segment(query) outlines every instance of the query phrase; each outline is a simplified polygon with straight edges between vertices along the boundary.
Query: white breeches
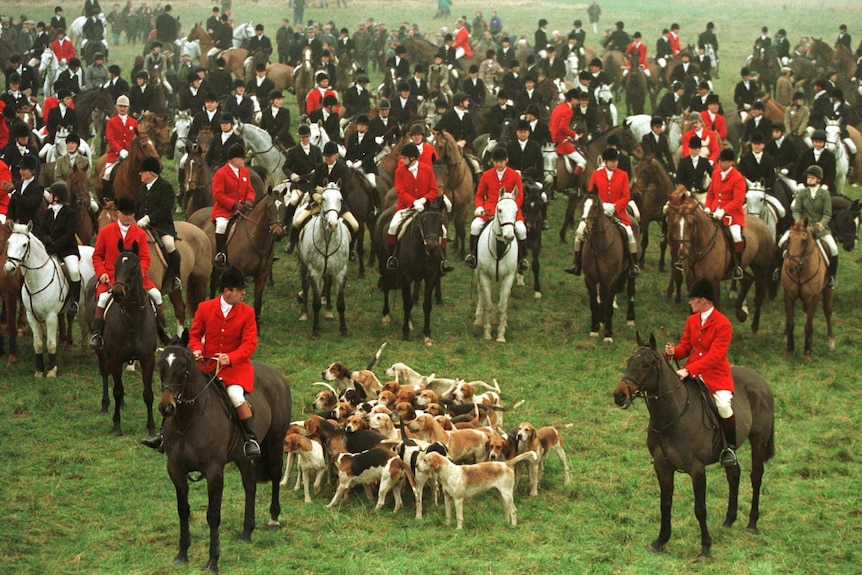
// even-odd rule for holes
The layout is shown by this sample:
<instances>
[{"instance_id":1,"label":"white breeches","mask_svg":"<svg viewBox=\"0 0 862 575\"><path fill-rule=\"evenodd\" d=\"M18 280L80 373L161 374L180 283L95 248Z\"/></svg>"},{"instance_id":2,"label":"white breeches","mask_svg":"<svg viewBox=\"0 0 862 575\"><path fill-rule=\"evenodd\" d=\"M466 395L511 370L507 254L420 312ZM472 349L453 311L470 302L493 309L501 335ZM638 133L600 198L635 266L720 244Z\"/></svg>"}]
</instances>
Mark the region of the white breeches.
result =
<instances>
[{"instance_id":1,"label":"white breeches","mask_svg":"<svg viewBox=\"0 0 862 575\"><path fill-rule=\"evenodd\" d=\"M226 233L229 220L229 218L221 217L217 217L215 220L215 234L222 234Z\"/></svg>"},{"instance_id":2,"label":"white breeches","mask_svg":"<svg viewBox=\"0 0 862 575\"><path fill-rule=\"evenodd\" d=\"M480 217L476 217L471 223L470 232L472 236L479 236L484 228L486 221ZM516 238L520 241L526 240L527 234L525 223L519 220L515 220L514 229Z\"/></svg>"},{"instance_id":3,"label":"white breeches","mask_svg":"<svg viewBox=\"0 0 862 575\"><path fill-rule=\"evenodd\" d=\"M212 47L207 53L207 58L215 58L221 52L220 48L216 47Z\"/></svg>"},{"instance_id":4,"label":"white breeches","mask_svg":"<svg viewBox=\"0 0 862 575\"><path fill-rule=\"evenodd\" d=\"M455 53L456 59L460 59L464 57L465 53L465 49L461 47L457 47Z\"/></svg>"},{"instance_id":5,"label":"white breeches","mask_svg":"<svg viewBox=\"0 0 862 575\"><path fill-rule=\"evenodd\" d=\"M244 393L244 389L239 385L234 384L232 385L230 384L226 386L226 390L232 405L236 408L238 407L246 401Z\"/></svg>"},{"instance_id":6,"label":"white breeches","mask_svg":"<svg viewBox=\"0 0 862 575\"><path fill-rule=\"evenodd\" d=\"M621 224L625 230L627 238L629 250L632 254L636 252L638 247L633 233L632 227L629 225Z\"/></svg>"},{"instance_id":7,"label":"white breeches","mask_svg":"<svg viewBox=\"0 0 862 575\"><path fill-rule=\"evenodd\" d=\"M829 255L834 257L838 255L838 247L836 242L831 233L820 238L821 241L827 245L829 253Z\"/></svg>"},{"instance_id":8,"label":"white breeches","mask_svg":"<svg viewBox=\"0 0 862 575\"><path fill-rule=\"evenodd\" d=\"M565 156L573 161L576 165L582 169L586 167L586 160L582 154L577 151L573 151Z\"/></svg>"},{"instance_id":9,"label":"white breeches","mask_svg":"<svg viewBox=\"0 0 862 575\"><path fill-rule=\"evenodd\" d=\"M410 214L406 213L410 210L399 210L395 212L391 221L389 225L388 231L389 235L395 235L398 231L401 224L406 218Z\"/></svg>"},{"instance_id":10,"label":"white breeches","mask_svg":"<svg viewBox=\"0 0 862 575\"><path fill-rule=\"evenodd\" d=\"M376 180L376 174L372 173L367 173L366 172L365 177L372 187L376 188L377 187Z\"/></svg>"},{"instance_id":11,"label":"white breeches","mask_svg":"<svg viewBox=\"0 0 862 575\"><path fill-rule=\"evenodd\" d=\"M162 304L162 299L161 292L156 287L147 290L147 293L152 302L157 306ZM97 302L97 306L103 309L106 307L111 296L111 291L106 291L99 296Z\"/></svg>"},{"instance_id":12,"label":"white breeches","mask_svg":"<svg viewBox=\"0 0 862 575\"><path fill-rule=\"evenodd\" d=\"M73 282L77 282L81 281L80 269L78 256L74 255L70 255L63 258L63 262L70 280Z\"/></svg>"},{"instance_id":13,"label":"white breeches","mask_svg":"<svg viewBox=\"0 0 862 575\"><path fill-rule=\"evenodd\" d=\"M290 195L289 199L287 203L290 205L295 207L299 205L306 193L306 192L300 189L295 187L291 187L290 191Z\"/></svg>"},{"instance_id":14,"label":"white breeches","mask_svg":"<svg viewBox=\"0 0 862 575\"><path fill-rule=\"evenodd\" d=\"M734 242L743 242L742 233L742 229L740 225L736 224L731 224L733 225L729 226L730 232Z\"/></svg>"},{"instance_id":15,"label":"white breeches","mask_svg":"<svg viewBox=\"0 0 862 575\"><path fill-rule=\"evenodd\" d=\"M857 152L857 148L855 144L852 139L853 138L848 137L843 139L844 143L847 148L848 152L851 154L856 154Z\"/></svg>"},{"instance_id":16,"label":"white breeches","mask_svg":"<svg viewBox=\"0 0 862 575\"><path fill-rule=\"evenodd\" d=\"M103 181L109 181L112 172L115 166L120 163L119 159L118 161L112 163L110 162L106 163L103 176Z\"/></svg>"},{"instance_id":17,"label":"white breeches","mask_svg":"<svg viewBox=\"0 0 862 575\"><path fill-rule=\"evenodd\" d=\"M643 72L646 77L649 78L651 77L651 73L648 67L645 66L643 69Z\"/></svg>"},{"instance_id":18,"label":"white breeches","mask_svg":"<svg viewBox=\"0 0 862 575\"><path fill-rule=\"evenodd\" d=\"M162 235L161 240L165 247L168 253L172 253L176 251L175 238L170 235Z\"/></svg>"},{"instance_id":19,"label":"white breeches","mask_svg":"<svg viewBox=\"0 0 862 575\"><path fill-rule=\"evenodd\" d=\"M7 215L5 214L0 214L0 225L5 225L7 220Z\"/></svg>"},{"instance_id":20,"label":"white breeches","mask_svg":"<svg viewBox=\"0 0 862 575\"><path fill-rule=\"evenodd\" d=\"M718 390L712 394L714 399L719 416L723 419L727 419L733 415L733 412L731 404L733 393L728 390Z\"/></svg>"}]
</instances>

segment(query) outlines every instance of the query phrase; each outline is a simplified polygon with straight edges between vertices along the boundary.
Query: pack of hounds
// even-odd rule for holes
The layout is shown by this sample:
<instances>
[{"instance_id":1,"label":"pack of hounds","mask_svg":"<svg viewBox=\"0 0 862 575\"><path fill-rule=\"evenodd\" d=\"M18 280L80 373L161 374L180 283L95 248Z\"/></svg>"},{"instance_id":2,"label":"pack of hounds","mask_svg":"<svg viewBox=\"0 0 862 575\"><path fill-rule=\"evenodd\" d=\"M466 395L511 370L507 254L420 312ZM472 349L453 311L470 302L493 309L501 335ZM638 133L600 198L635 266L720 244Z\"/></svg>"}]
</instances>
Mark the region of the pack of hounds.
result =
<instances>
[{"instance_id":1,"label":"pack of hounds","mask_svg":"<svg viewBox=\"0 0 862 575\"><path fill-rule=\"evenodd\" d=\"M506 430L503 421L504 413L518 409L524 401L504 408L499 384L426 376L402 363L394 363L385 373L390 380L383 385L369 368L352 372L344 363L335 362L322 371L323 382L314 383L325 388L316 395L313 403L315 414L305 420L292 423L283 442L288 462L280 485L287 485L294 464L298 469L294 490L304 489L305 502L310 504L312 492L317 495L325 476L337 477L336 491L327 507L333 507L346 499L354 486L362 485L369 499L374 500L373 487L377 486L375 511L383 507L390 491L395 499L395 512L402 508L402 488L408 482L415 498L415 519L422 519L424 490L428 488L434 504L438 504L438 492L443 491L446 514L446 525L450 524L454 505L457 529L463 529L463 503L466 498L495 489L502 499L507 524L517 526L517 514L514 499L520 468L526 466L529 473L529 496L536 496L544 469L543 458L552 450L562 462L566 486L571 482L560 431L573 424L557 425L537 428L526 421Z\"/></svg>"}]
</instances>

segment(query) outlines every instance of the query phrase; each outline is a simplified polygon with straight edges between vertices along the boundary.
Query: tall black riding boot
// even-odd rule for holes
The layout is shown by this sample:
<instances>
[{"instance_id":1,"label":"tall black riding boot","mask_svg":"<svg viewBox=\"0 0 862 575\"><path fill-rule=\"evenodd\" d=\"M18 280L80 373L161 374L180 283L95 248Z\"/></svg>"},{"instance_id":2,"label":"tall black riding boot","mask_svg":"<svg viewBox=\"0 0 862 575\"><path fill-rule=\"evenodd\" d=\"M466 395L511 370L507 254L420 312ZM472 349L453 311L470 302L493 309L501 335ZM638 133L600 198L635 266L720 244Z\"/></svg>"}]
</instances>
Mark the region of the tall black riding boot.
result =
<instances>
[{"instance_id":1,"label":"tall black riding boot","mask_svg":"<svg viewBox=\"0 0 862 575\"><path fill-rule=\"evenodd\" d=\"M292 254L299 240L299 228L296 226L292 226L290 229L290 233L288 243L284 249L284 254Z\"/></svg>"},{"instance_id":2,"label":"tall black riding boot","mask_svg":"<svg viewBox=\"0 0 862 575\"><path fill-rule=\"evenodd\" d=\"M105 323L104 320L104 309L100 307L96 306L92 323L91 328L92 333L89 342L90 348L95 350L102 349L103 345L103 339L102 335Z\"/></svg>"},{"instance_id":3,"label":"tall black riding boot","mask_svg":"<svg viewBox=\"0 0 862 575\"><path fill-rule=\"evenodd\" d=\"M735 266L732 273L732 280L740 280L743 278L742 257L744 246L743 242L735 242L734 245L734 254L733 252L734 266Z\"/></svg>"},{"instance_id":4,"label":"tall black riding boot","mask_svg":"<svg viewBox=\"0 0 862 575\"><path fill-rule=\"evenodd\" d=\"M257 441L253 426L253 416L250 406L247 401L237 406L236 410L244 439L243 449L245 456L249 459L255 459L261 456L261 452L260 447Z\"/></svg>"},{"instance_id":5,"label":"tall black riding boot","mask_svg":"<svg viewBox=\"0 0 862 575\"><path fill-rule=\"evenodd\" d=\"M168 270L172 277L172 289L179 292L182 288L181 273L181 258L179 250L176 250L168 254Z\"/></svg>"},{"instance_id":6,"label":"tall black riding boot","mask_svg":"<svg viewBox=\"0 0 862 575\"><path fill-rule=\"evenodd\" d=\"M632 277L637 277L640 273L640 269L638 263L638 253L635 251L629 251L629 265L630 263L629 276Z\"/></svg>"},{"instance_id":7,"label":"tall black riding boot","mask_svg":"<svg viewBox=\"0 0 862 575\"><path fill-rule=\"evenodd\" d=\"M572 267L564 269L564 272L577 276L581 276L582 266L582 252L580 246L575 251L573 263Z\"/></svg>"},{"instance_id":8,"label":"tall black riding boot","mask_svg":"<svg viewBox=\"0 0 862 575\"><path fill-rule=\"evenodd\" d=\"M548 206L548 202L543 202L541 210L543 219L542 226L542 231L547 231L549 228L547 216Z\"/></svg>"},{"instance_id":9,"label":"tall black riding boot","mask_svg":"<svg viewBox=\"0 0 862 575\"><path fill-rule=\"evenodd\" d=\"M470 236L470 252L465 258L464 263L472 269L475 269L477 265L477 257L479 236L471 235Z\"/></svg>"},{"instance_id":10,"label":"tall black riding boot","mask_svg":"<svg viewBox=\"0 0 862 575\"><path fill-rule=\"evenodd\" d=\"M214 263L216 266L223 267L227 265L226 250L226 234L215 233L216 250L216 254L214 258Z\"/></svg>"},{"instance_id":11,"label":"tall black riding boot","mask_svg":"<svg viewBox=\"0 0 862 575\"><path fill-rule=\"evenodd\" d=\"M159 303L156 307L156 314L158 337L163 345L167 345L171 339L166 328L166 321L164 309L164 305Z\"/></svg>"},{"instance_id":12,"label":"tall black riding boot","mask_svg":"<svg viewBox=\"0 0 862 575\"><path fill-rule=\"evenodd\" d=\"M370 194L371 200L372 211L371 212L370 217L375 218L382 212L381 203L380 193L379 188L373 187Z\"/></svg>"},{"instance_id":13,"label":"tall black riding boot","mask_svg":"<svg viewBox=\"0 0 862 575\"><path fill-rule=\"evenodd\" d=\"M731 467L737 465L737 458L735 452L737 446L735 416L731 415L729 418L721 420L722 425L727 446L721 453L720 458L720 462L723 467Z\"/></svg>"},{"instance_id":14,"label":"tall black riding boot","mask_svg":"<svg viewBox=\"0 0 862 575\"><path fill-rule=\"evenodd\" d=\"M836 253L836 255L830 257L826 287L830 288L834 288L836 284L836 280L838 265L838 261L839 257Z\"/></svg>"},{"instance_id":15,"label":"tall black riding boot","mask_svg":"<svg viewBox=\"0 0 862 575\"><path fill-rule=\"evenodd\" d=\"M398 259L394 254L396 247L396 242L387 240L387 259L385 263L386 270L394 271L398 269Z\"/></svg>"},{"instance_id":16,"label":"tall black riding boot","mask_svg":"<svg viewBox=\"0 0 862 575\"><path fill-rule=\"evenodd\" d=\"M68 313L72 315L76 315L79 310L79 303L81 288L81 282L80 280L76 282L71 282L69 298L69 302Z\"/></svg>"},{"instance_id":17,"label":"tall black riding boot","mask_svg":"<svg viewBox=\"0 0 862 575\"><path fill-rule=\"evenodd\" d=\"M112 201L115 199L114 196L112 182L109 180L102 180L102 189L101 194L104 201Z\"/></svg>"},{"instance_id":18,"label":"tall black riding boot","mask_svg":"<svg viewBox=\"0 0 862 575\"><path fill-rule=\"evenodd\" d=\"M526 240L517 240L518 254L518 272L522 274L529 269L529 264L526 258L527 249L526 246Z\"/></svg>"}]
</instances>

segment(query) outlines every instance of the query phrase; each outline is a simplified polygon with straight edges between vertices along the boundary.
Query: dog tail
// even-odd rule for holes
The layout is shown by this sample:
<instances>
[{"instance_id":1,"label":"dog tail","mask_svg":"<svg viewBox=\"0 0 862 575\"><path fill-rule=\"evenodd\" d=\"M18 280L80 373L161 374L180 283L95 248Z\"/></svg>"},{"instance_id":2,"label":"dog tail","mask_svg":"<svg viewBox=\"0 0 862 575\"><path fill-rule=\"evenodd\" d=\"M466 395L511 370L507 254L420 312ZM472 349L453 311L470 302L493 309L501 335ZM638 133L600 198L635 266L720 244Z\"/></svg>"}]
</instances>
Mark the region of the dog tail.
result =
<instances>
[{"instance_id":1,"label":"dog tail","mask_svg":"<svg viewBox=\"0 0 862 575\"><path fill-rule=\"evenodd\" d=\"M374 366L377 362L381 356L383 351L387 344L388 343L384 341L370 361L368 363L366 367L367 370L372 370Z\"/></svg>"},{"instance_id":2,"label":"dog tail","mask_svg":"<svg viewBox=\"0 0 862 575\"><path fill-rule=\"evenodd\" d=\"M496 393L501 393L501 390L498 383L497 383L496 379L493 379L494 385L492 386L483 381L479 380L470 381L469 384L475 387L483 387L488 390L498 392Z\"/></svg>"},{"instance_id":3,"label":"dog tail","mask_svg":"<svg viewBox=\"0 0 862 575\"><path fill-rule=\"evenodd\" d=\"M501 411L505 412L508 411L512 411L522 406L525 402L525 400L520 400L515 404L509 407L493 406L486 406L490 409L497 411Z\"/></svg>"},{"instance_id":4,"label":"dog tail","mask_svg":"<svg viewBox=\"0 0 862 575\"><path fill-rule=\"evenodd\" d=\"M406 463L400 458L398 458L396 465L400 470L402 470L408 481L412 489L416 488L415 480L410 466Z\"/></svg>"},{"instance_id":5,"label":"dog tail","mask_svg":"<svg viewBox=\"0 0 862 575\"><path fill-rule=\"evenodd\" d=\"M315 382L312 385L322 386L326 387L338 398L339 394L335 388L333 386L326 382Z\"/></svg>"},{"instance_id":6,"label":"dog tail","mask_svg":"<svg viewBox=\"0 0 862 575\"><path fill-rule=\"evenodd\" d=\"M535 451L528 451L513 458L506 461L506 464L511 467L520 462L529 459L536 461L538 457Z\"/></svg>"},{"instance_id":7,"label":"dog tail","mask_svg":"<svg viewBox=\"0 0 862 575\"><path fill-rule=\"evenodd\" d=\"M557 430L561 430L573 427L574 426L573 422L568 424L556 424L552 426L550 426Z\"/></svg>"}]
</instances>

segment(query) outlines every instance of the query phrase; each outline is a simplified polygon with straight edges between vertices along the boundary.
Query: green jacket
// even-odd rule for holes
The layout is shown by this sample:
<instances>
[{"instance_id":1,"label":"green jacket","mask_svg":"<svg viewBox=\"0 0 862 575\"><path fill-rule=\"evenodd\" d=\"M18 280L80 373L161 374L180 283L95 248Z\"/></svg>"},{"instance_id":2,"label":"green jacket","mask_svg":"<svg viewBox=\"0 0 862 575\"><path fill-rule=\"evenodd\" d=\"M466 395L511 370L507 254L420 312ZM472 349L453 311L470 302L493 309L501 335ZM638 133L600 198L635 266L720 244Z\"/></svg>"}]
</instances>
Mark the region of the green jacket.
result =
<instances>
[{"instance_id":1,"label":"green jacket","mask_svg":"<svg viewBox=\"0 0 862 575\"><path fill-rule=\"evenodd\" d=\"M796 195L791 205L792 215L795 222L803 218L807 218L810 226L814 226L817 222L823 224L823 228L820 232L815 231L814 233L817 238L821 238L826 235L830 235L829 225L832 215L832 206L831 197L828 188L821 184L817 189L816 193L812 199L811 188L807 186L801 189Z\"/></svg>"}]
</instances>

